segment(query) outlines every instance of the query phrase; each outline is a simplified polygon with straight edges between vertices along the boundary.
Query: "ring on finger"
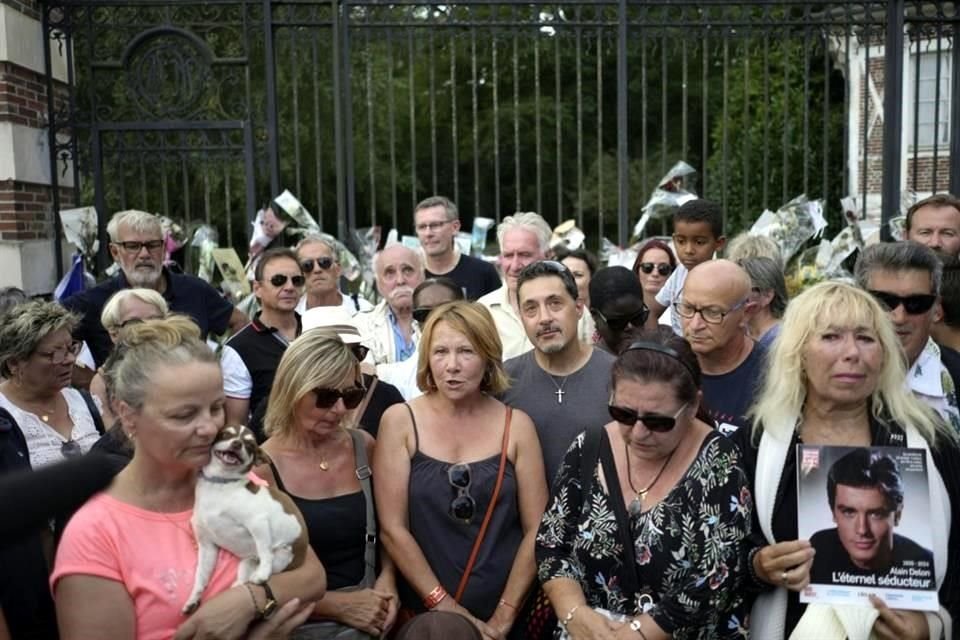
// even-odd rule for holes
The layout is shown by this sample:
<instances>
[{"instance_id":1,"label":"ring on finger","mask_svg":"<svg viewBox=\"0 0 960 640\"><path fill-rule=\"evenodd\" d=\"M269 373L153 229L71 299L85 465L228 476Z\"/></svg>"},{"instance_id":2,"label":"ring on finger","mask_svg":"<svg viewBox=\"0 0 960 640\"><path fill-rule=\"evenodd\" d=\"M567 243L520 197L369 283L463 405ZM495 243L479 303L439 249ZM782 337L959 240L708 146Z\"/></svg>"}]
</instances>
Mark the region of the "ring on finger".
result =
<instances>
[{"instance_id":1,"label":"ring on finger","mask_svg":"<svg viewBox=\"0 0 960 640\"><path fill-rule=\"evenodd\" d=\"M783 570L781 576L781 582L784 587L788 587L788 570Z\"/></svg>"}]
</instances>

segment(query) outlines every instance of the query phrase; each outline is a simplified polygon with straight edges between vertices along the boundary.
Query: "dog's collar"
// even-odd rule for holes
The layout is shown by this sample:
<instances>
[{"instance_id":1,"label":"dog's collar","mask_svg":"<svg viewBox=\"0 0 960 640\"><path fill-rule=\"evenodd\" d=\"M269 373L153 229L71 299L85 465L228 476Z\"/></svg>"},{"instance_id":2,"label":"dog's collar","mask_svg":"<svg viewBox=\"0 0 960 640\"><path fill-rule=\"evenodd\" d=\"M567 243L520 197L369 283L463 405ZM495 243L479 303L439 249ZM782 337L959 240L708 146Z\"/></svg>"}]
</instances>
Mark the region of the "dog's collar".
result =
<instances>
[{"instance_id":1,"label":"dog's collar","mask_svg":"<svg viewBox=\"0 0 960 640\"><path fill-rule=\"evenodd\" d=\"M217 484L225 484L235 482L246 482L247 478L246 477L232 478L228 478L212 476L207 475L201 471L200 476L206 481Z\"/></svg>"}]
</instances>

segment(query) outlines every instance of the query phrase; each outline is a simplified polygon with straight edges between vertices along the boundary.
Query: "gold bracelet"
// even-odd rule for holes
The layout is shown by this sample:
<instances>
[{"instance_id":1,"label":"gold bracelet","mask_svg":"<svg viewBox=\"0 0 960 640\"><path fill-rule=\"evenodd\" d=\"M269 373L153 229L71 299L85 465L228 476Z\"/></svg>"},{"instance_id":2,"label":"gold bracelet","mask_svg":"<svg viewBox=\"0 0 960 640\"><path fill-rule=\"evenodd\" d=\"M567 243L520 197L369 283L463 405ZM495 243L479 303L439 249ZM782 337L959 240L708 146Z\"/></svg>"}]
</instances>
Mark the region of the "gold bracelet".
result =
<instances>
[{"instance_id":1,"label":"gold bracelet","mask_svg":"<svg viewBox=\"0 0 960 640\"><path fill-rule=\"evenodd\" d=\"M578 604L572 607L560 622L560 623L565 630L569 624L573 619L575 612L582 606Z\"/></svg>"},{"instance_id":2,"label":"gold bracelet","mask_svg":"<svg viewBox=\"0 0 960 640\"><path fill-rule=\"evenodd\" d=\"M515 611L517 611L517 607L508 602L504 599L501 598L499 601L499 605L501 605L509 608Z\"/></svg>"}]
</instances>

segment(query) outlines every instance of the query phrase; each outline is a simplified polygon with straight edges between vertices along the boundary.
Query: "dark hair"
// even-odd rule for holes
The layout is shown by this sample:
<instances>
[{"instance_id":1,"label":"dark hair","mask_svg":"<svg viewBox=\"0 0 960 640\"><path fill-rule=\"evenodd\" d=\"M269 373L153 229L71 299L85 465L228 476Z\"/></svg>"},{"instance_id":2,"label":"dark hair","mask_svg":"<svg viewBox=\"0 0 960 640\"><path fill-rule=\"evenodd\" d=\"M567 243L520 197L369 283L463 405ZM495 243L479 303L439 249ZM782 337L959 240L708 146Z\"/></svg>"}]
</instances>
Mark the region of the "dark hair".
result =
<instances>
[{"instance_id":1,"label":"dark hair","mask_svg":"<svg viewBox=\"0 0 960 640\"><path fill-rule=\"evenodd\" d=\"M773 291L773 297L769 305L769 309L772 316L778 319L782 318L787 306L788 300L783 268L780 262L767 257L755 257L743 258L736 263L747 272L754 288L762 291Z\"/></svg>"},{"instance_id":2,"label":"dark hair","mask_svg":"<svg viewBox=\"0 0 960 640\"><path fill-rule=\"evenodd\" d=\"M448 640L452 638L459 640L482 640L482 636L475 626L465 617L457 613L449 611L428 611L412 618L400 629L396 636L396 640Z\"/></svg>"},{"instance_id":3,"label":"dark hair","mask_svg":"<svg viewBox=\"0 0 960 640\"><path fill-rule=\"evenodd\" d=\"M647 241L638 249L637 257L632 267L633 273L639 278L640 267L643 262L643 257L646 252L652 249L658 249L666 252L672 270L676 268L676 259L671 249L667 243L661 240L655 238Z\"/></svg>"},{"instance_id":4,"label":"dark hair","mask_svg":"<svg viewBox=\"0 0 960 640\"><path fill-rule=\"evenodd\" d=\"M911 206L907 212L905 225L906 231L910 231L913 217L917 210L928 205L936 208L951 207L960 212L960 198L948 193L938 193L918 201Z\"/></svg>"},{"instance_id":5,"label":"dark hair","mask_svg":"<svg viewBox=\"0 0 960 640\"><path fill-rule=\"evenodd\" d=\"M289 258L297 264L297 269L301 271L300 262L296 254L292 249L283 247L266 250L257 262L254 271L255 280L259 282L262 281L264 271L267 264L274 260L282 258Z\"/></svg>"},{"instance_id":6,"label":"dark hair","mask_svg":"<svg viewBox=\"0 0 960 640\"><path fill-rule=\"evenodd\" d=\"M518 305L520 301L520 290L524 284L533 280L545 277L555 277L560 279L565 289L574 301L578 299L579 294L575 279L569 269L561 263L553 260L541 260L527 265L521 272L517 278L516 293Z\"/></svg>"},{"instance_id":7,"label":"dark hair","mask_svg":"<svg viewBox=\"0 0 960 640\"><path fill-rule=\"evenodd\" d=\"M952 256L939 255L943 266L943 274L941 286L941 303L943 311L943 323L952 328L960 328L960 259Z\"/></svg>"},{"instance_id":8,"label":"dark hair","mask_svg":"<svg viewBox=\"0 0 960 640\"><path fill-rule=\"evenodd\" d=\"M680 207L675 213L673 217L674 225L678 222L705 222L709 224L715 240L723 237L723 211L720 205L708 200L698 198L687 202Z\"/></svg>"},{"instance_id":9,"label":"dark hair","mask_svg":"<svg viewBox=\"0 0 960 640\"><path fill-rule=\"evenodd\" d=\"M567 258L574 258L583 261L587 266L591 276L597 271L598 265L597 259L594 254L587 250L582 248L574 249L567 249L563 244L555 249L556 260L561 262Z\"/></svg>"},{"instance_id":10,"label":"dark hair","mask_svg":"<svg viewBox=\"0 0 960 640\"><path fill-rule=\"evenodd\" d=\"M942 278L942 265L936 253L928 247L913 241L879 243L867 247L861 251L854 268L854 274L857 285L863 289L868 289L870 274L876 270L902 271L909 270L926 271L930 276L930 293L939 296Z\"/></svg>"},{"instance_id":11,"label":"dark hair","mask_svg":"<svg viewBox=\"0 0 960 640\"><path fill-rule=\"evenodd\" d=\"M685 339L678 337L668 326L654 330L645 330L633 329L626 332L617 349L619 355L611 370L610 388L612 393L616 388L617 382L623 379L627 379L645 382L660 382L668 384L675 389L677 398L683 402L695 401L702 384L702 374L698 359ZM712 420L707 413L705 407L701 406L696 417L711 425Z\"/></svg>"},{"instance_id":12,"label":"dark hair","mask_svg":"<svg viewBox=\"0 0 960 640\"><path fill-rule=\"evenodd\" d=\"M465 298L462 288L455 281L448 277L442 276L427 278L418 285L414 290L411 298L416 301L422 291L432 286L440 286L449 290L454 296L450 301L464 300Z\"/></svg>"},{"instance_id":13,"label":"dark hair","mask_svg":"<svg viewBox=\"0 0 960 640\"><path fill-rule=\"evenodd\" d=\"M600 269L591 280L589 285L590 303L592 309L601 309L609 302L625 296L634 296L643 301L643 291L636 275L630 270L622 266L613 266Z\"/></svg>"},{"instance_id":14,"label":"dark hair","mask_svg":"<svg viewBox=\"0 0 960 640\"><path fill-rule=\"evenodd\" d=\"M858 448L837 459L831 466L828 473L827 486L828 499L831 510L835 507L837 484L858 488L876 488L883 494L891 510L901 510L904 498L904 488L899 469L895 460L888 455L871 453L869 449Z\"/></svg>"}]
</instances>

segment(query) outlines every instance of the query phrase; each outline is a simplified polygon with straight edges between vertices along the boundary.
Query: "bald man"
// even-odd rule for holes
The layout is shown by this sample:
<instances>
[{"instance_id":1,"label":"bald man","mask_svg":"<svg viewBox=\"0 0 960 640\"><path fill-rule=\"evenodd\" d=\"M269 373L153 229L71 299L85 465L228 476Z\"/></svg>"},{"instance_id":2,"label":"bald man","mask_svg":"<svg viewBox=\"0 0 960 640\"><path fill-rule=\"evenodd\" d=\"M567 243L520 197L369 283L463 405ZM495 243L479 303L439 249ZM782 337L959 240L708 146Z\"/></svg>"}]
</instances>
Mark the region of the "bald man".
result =
<instances>
[{"instance_id":1,"label":"bald man","mask_svg":"<svg viewBox=\"0 0 960 640\"><path fill-rule=\"evenodd\" d=\"M361 333L370 349L375 364L405 361L415 352L420 333L420 329L413 317L413 290L424 280L424 267L418 252L399 244L394 244L386 247L374 257L374 267L376 286L383 300L371 311L358 314L354 317Z\"/></svg>"},{"instance_id":2,"label":"bald man","mask_svg":"<svg viewBox=\"0 0 960 640\"><path fill-rule=\"evenodd\" d=\"M745 415L752 403L763 373L764 361L762 349L747 336L747 326L753 309L749 301L751 282L749 275L738 265L728 260L712 260L698 265L689 272L680 298L674 309L681 318L683 333L697 356L702 371L704 401L710 414L716 421L721 431L729 435L741 427L750 427Z\"/></svg>"}]
</instances>

